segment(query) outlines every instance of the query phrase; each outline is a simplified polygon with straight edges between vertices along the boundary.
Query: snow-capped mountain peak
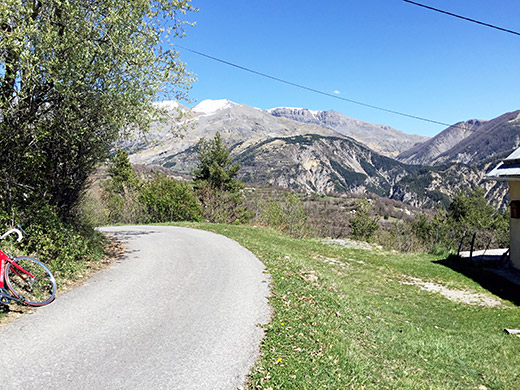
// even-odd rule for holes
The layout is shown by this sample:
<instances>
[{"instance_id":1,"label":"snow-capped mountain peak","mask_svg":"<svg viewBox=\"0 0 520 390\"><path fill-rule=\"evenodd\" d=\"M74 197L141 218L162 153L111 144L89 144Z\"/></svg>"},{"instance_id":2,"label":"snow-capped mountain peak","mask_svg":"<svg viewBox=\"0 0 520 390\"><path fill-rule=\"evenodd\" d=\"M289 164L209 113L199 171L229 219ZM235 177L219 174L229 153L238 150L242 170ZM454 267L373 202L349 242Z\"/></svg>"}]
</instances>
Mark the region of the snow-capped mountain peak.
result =
<instances>
[{"instance_id":1,"label":"snow-capped mountain peak","mask_svg":"<svg viewBox=\"0 0 520 390\"><path fill-rule=\"evenodd\" d=\"M193 108L193 112L198 113L205 115L210 115L215 113L218 111L232 107L238 105L238 104L225 99L221 99L217 100L206 99L201 102Z\"/></svg>"}]
</instances>

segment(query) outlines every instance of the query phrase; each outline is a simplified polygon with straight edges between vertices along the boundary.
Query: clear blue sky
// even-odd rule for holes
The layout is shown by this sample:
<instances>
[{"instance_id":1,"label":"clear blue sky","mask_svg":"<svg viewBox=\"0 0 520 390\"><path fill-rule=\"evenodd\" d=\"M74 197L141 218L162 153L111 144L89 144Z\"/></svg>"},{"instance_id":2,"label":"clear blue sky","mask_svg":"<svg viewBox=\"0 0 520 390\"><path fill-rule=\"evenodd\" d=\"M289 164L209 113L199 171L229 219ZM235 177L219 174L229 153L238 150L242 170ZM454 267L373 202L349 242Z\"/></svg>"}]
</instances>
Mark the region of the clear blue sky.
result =
<instances>
[{"instance_id":1,"label":"clear blue sky","mask_svg":"<svg viewBox=\"0 0 520 390\"><path fill-rule=\"evenodd\" d=\"M186 17L197 24L187 29L187 36L175 42L197 51L292 82L349 99L451 124L466 119L489 119L520 108L520 37L438 13L398 0L277 0L193 0L192 4L201 10ZM280 106L309 108L315 110L334 110L351 117L374 123L385 124L409 133L432 136L442 131L444 127L374 110L279 83L179 49L182 59L198 77L190 94L193 100L224 99L264 109ZM416 0L427 5L520 32L520 0Z\"/></svg>"}]
</instances>

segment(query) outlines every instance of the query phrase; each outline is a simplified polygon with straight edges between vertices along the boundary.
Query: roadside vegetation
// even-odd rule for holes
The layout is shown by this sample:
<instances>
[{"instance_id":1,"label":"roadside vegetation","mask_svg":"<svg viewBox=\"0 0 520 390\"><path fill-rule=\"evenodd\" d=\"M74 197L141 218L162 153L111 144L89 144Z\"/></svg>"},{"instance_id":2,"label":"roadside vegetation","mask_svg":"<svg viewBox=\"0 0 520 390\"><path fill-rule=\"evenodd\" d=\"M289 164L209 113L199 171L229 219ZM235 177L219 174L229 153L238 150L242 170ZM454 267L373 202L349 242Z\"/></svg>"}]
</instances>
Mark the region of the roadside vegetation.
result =
<instances>
[{"instance_id":1,"label":"roadside vegetation","mask_svg":"<svg viewBox=\"0 0 520 390\"><path fill-rule=\"evenodd\" d=\"M403 254L377 249L354 249L321 240L295 238L269 228L246 226L206 224L189 224L185 226L205 229L230 237L249 249L264 263L272 281L270 303L273 308L271 323L264 325L266 334L261 347L262 356L251 374L249 389L473 389L511 389L519 387L520 339L504 333L504 328L520 328L520 309L513 303L495 296L472 280L443 265L444 257L422 254Z\"/></svg>"},{"instance_id":2,"label":"roadside vegetation","mask_svg":"<svg viewBox=\"0 0 520 390\"><path fill-rule=\"evenodd\" d=\"M236 178L240 166L233 161L228 150L222 143L221 137L218 133L212 140L202 139L198 145L199 162L194 174L194 180L190 182L177 180L164 172L146 173L137 174L133 169L126 151L119 149L108 164L107 178L101 179L97 190L87 193L81 205L80 213L94 225L101 225L123 223L131 224L185 221L203 221L218 223L246 223L253 217L245 204L244 184Z\"/></svg>"},{"instance_id":3,"label":"roadside vegetation","mask_svg":"<svg viewBox=\"0 0 520 390\"><path fill-rule=\"evenodd\" d=\"M128 133L146 130L151 121L167 116L152 104L159 97L185 100L193 78L174 49L168 50L166 45L184 34L184 15L194 10L189 0L168 1L156 0L145 2L138 0L114 1L30 1L6 0L1 3L0 56L0 228L2 232L20 223L28 233L22 244L2 243L14 255L21 253L37 257L46 263L57 277L59 284L83 272L89 265L102 257L105 242L95 231L90 219L83 219L77 211L89 178L108 157L115 141ZM179 196L184 196L187 190L179 185Z\"/></svg>"},{"instance_id":4,"label":"roadside vegetation","mask_svg":"<svg viewBox=\"0 0 520 390\"><path fill-rule=\"evenodd\" d=\"M438 253L446 256L459 250L469 250L473 241L474 249L504 248L509 246L509 219L505 212L497 210L488 203L481 188L460 191L454 198L447 209L440 207L436 210L419 209L406 204L372 195L364 197L359 196L331 194L327 196L315 194L297 194L282 190L263 188L254 188L246 191L247 204L255 216L254 223L271 227L296 237L349 238L368 242L401 252L415 252Z\"/></svg>"}]
</instances>

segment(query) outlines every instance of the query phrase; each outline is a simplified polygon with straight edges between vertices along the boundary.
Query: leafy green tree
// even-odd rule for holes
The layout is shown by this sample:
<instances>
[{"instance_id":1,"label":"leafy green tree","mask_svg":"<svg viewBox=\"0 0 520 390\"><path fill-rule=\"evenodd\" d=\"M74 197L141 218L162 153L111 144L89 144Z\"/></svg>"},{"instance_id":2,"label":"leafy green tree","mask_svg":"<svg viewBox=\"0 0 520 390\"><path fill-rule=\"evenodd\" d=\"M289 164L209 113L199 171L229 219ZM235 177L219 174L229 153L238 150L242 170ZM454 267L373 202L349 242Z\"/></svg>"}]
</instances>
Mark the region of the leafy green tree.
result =
<instances>
[{"instance_id":1,"label":"leafy green tree","mask_svg":"<svg viewBox=\"0 0 520 390\"><path fill-rule=\"evenodd\" d=\"M233 162L228 149L223 143L221 135L218 131L214 138L208 141L203 138L197 145L197 149L199 156L199 166L194 170L195 182L199 187L205 183L209 184L213 189L234 192L236 192L244 188L243 183L236 178L240 169L240 164Z\"/></svg>"},{"instance_id":2,"label":"leafy green tree","mask_svg":"<svg viewBox=\"0 0 520 390\"><path fill-rule=\"evenodd\" d=\"M448 208L448 214L447 221L454 231L458 241L462 235L468 235L467 243L469 243L470 237L476 233L475 249L483 249L490 246L501 247L509 245L509 221L507 216L498 212L495 208L490 205L485 198L483 188L479 187L467 192L463 191L459 191ZM469 249L467 245L463 249Z\"/></svg>"},{"instance_id":3,"label":"leafy green tree","mask_svg":"<svg viewBox=\"0 0 520 390\"><path fill-rule=\"evenodd\" d=\"M493 216L497 214L496 209L489 205L484 195L484 189L479 187L466 193L464 190L459 191L453 199L448 209L448 218L455 222L462 224L468 227L477 228L485 228L490 227L493 223Z\"/></svg>"},{"instance_id":4,"label":"leafy green tree","mask_svg":"<svg viewBox=\"0 0 520 390\"><path fill-rule=\"evenodd\" d=\"M141 182L134 171L128 157L128 152L120 148L112 158L108 168L108 172L109 178L103 181L101 203L103 207L103 211L101 214L107 219L98 221L96 223L137 223L141 222L145 219L143 207L139 201L139 191L142 186ZM93 217L98 213L92 210L86 218ZM82 206L86 206L85 201Z\"/></svg>"},{"instance_id":5,"label":"leafy green tree","mask_svg":"<svg viewBox=\"0 0 520 390\"><path fill-rule=\"evenodd\" d=\"M128 152L120 148L119 148L114 156L108 169L108 174L111 181L111 189L120 194L124 194L126 188L133 188L138 186L139 180L133 169L128 157Z\"/></svg>"},{"instance_id":6,"label":"leafy green tree","mask_svg":"<svg viewBox=\"0 0 520 390\"><path fill-rule=\"evenodd\" d=\"M379 226L377 222L377 218L370 216L370 202L366 199L361 199L356 202L356 209L355 214L351 217L349 221L350 231L350 235L355 239L369 240L374 234L378 230Z\"/></svg>"},{"instance_id":7,"label":"leafy green tree","mask_svg":"<svg viewBox=\"0 0 520 390\"><path fill-rule=\"evenodd\" d=\"M133 129L143 129L161 114L151 104L159 95L179 99L185 98L192 78L176 52L168 46L172 38L184 35L182 16L193 9L189 0L47 0L3 0L0 5L0 174L2 182L0 189L0 203L11 210L44 201L58 208L61 215L67 216L79 197L86 179L98 163L106 158L113 142L124 132Z\"/></svg>"},{"instance_id":8,"label":"leafy green tree","mask_svg":"<svg viewBox=\"0 0 520 390\"><path fill-rule=\"evenodd\" d=\"M253 216L245 205L245 200L243 192L244 185L237 177L241 164L233 162L228 149L223 143L221 135L217 132L214 138L208 141L203 139L198 143L197 148L199 160L199 164L193 172L195 179L195 186L202 206L204 218L209 222L222 223L241 223L249 221Z\"/></svg>"}]
</instances>

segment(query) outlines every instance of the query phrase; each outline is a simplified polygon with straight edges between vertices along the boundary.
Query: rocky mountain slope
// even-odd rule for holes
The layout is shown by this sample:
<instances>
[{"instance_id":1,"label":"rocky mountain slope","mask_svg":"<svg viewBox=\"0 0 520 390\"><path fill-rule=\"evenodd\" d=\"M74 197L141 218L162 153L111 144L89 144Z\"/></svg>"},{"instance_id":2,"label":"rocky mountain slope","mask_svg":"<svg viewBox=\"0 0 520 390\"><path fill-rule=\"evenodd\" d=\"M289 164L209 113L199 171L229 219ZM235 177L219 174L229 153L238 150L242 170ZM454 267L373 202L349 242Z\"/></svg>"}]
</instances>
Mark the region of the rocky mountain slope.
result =
<instances>
[{"instance_id":1,"label":"rocky mountain slope","mask_svg":"<svg viewBox=\"0 0 520 390\"><path fill-rule=\"evenodd\" d=\"M449 164L437 167L422 167L404 164L375 152L352 139L314 135L305 135L293 137L270 139L249 147L236 156L236 160L241 163L241 178L251 185L272 186L313 193L370 193L404 202L417 207L435 207L440 204L448 206L453 196L460 190L480 186L484 187L487 195L497 207L504 207L506 202L507 188L506 184L484 180L485 172L498 163L499 157L476 166L461 164Z\"/></svg>"},{"instance_id":2,"label":"rocky mountain slope","mask_svg":"<svg viewBox=\"0 0 520 390\"><path fill-rule=\"evenodd\" d=\"M500 209L506 209L508 205L508 183L492 181L485 178L487 172L496 166L509 152L494 155L494 156L477 164L450 163L436 166L415 166L419 170L411 170L409 174L401 179L394 188L393 199L420 207L434 208L439 204L448 205L453 197L461 190L473 189L478 186L484 188L485 196L491 204Z\"/></svg>"},{"instance_id":3,"label":"rocky mountain slope","mask_svg":"<svg viewBox=\"0 0 520 390\"><path fill-rule=\"evenodd\" d=\"M496 154L512 150L520 145L520 111L510 112L488 121L472 120L458 123L446 129L433 138L402 153L396 158L400 161L411 164L424 165L437 165L451 162L478 163Z\"/></svg>"},{"instance_id":4,"label":"rocky mountain slope","mask_svg":"<svg viewBox=\"0 0 520 390\"><path fill-rule=\"evenodd\" d=\"M368 192L391 197L393 185L402 177L407 175L409 168L405 165L375 152L354 140L347 138L313 135L268 139L258 144L250 146L236 156L236 160L241 163L241 176L245 182L258 185L269 185L301 191L322 193L337 192L344 192L361 193ZM413 171L416 167L410 167Z\"/></svg>"},{"instance_id":5,"label":"rocky mountain slope","mask_svg":"<svg viewBox=\"0 0 520 390\"><path fill-rule=\"evenodd\" d=\"M362 143L378 153L392 157L396 157L400 153L411 148L415 145L427 141L428 137L421 136L413 134L408 134L384 125L374 124L351 118L334 111L316 111L300 108L288 108L280 107L268 110L273 116L291 119L299 122L316 124L333 130L341 134L352 138Z\"/></svg>"}]
</instances>

